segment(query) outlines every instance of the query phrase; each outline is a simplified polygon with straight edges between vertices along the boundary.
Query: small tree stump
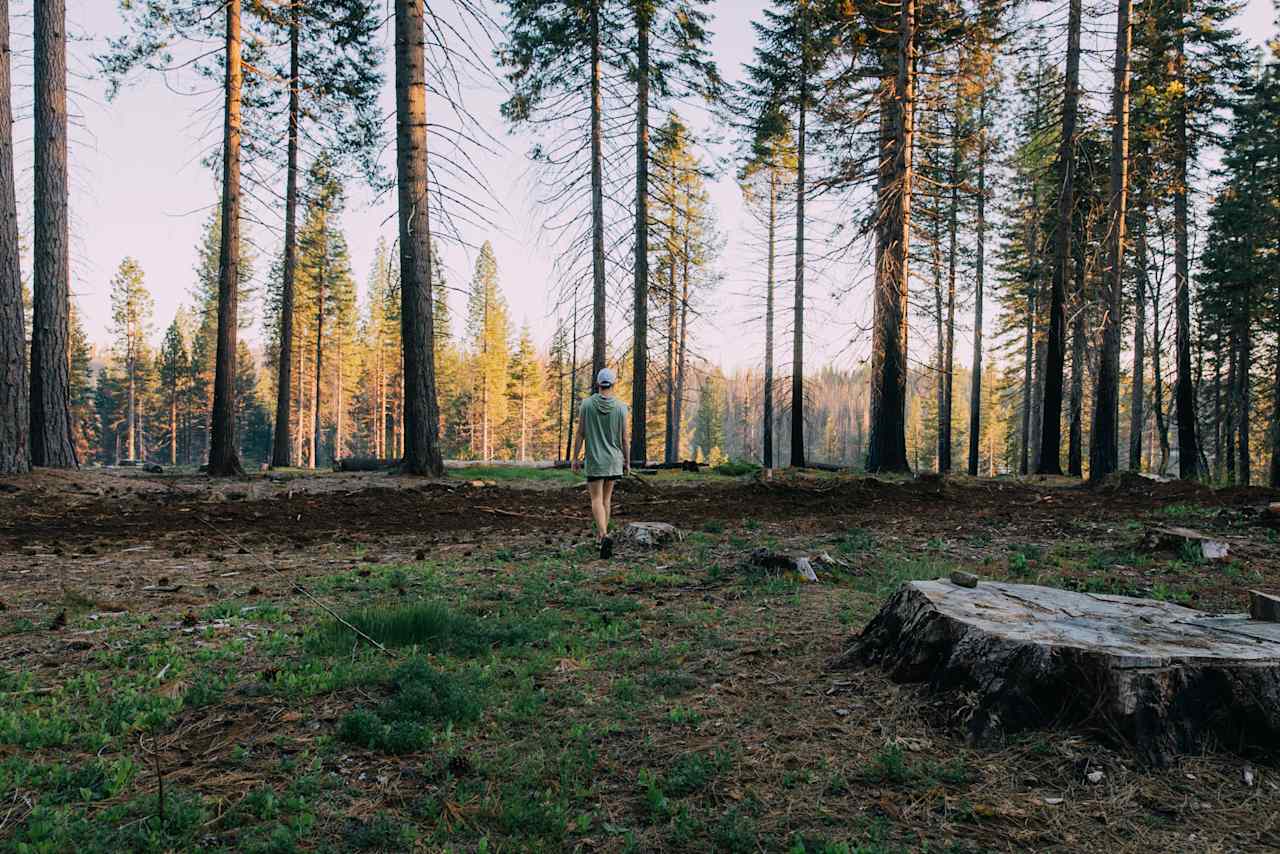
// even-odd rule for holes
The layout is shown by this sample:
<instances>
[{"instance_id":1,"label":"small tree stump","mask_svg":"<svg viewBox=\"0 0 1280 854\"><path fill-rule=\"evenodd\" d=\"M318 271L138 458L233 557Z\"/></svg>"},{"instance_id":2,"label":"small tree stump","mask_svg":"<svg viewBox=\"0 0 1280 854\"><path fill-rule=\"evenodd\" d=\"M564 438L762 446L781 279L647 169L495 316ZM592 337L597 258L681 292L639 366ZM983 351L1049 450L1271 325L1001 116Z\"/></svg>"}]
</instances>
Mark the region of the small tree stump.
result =
<instances>
[{"instance_id":1,"label":"small tree stump","mask_svg":"<svg viewBox=\"0 0 1280 854\"><path fill-rule=\"evenodd\" d=\"M1245 615L1212 616L1165 602L993 582L968 589L941 580L911 582L898 589L835 665L880 664L896 682L927 682L932 689L973 692L977 703L967 721L971 738L983 743L1003 734L1062 722L1092 724L1131 743L1142 761L1163 767L1177 755L1215 747L1244 751L1274 751L1280 747L1280 623L1252 621Z\"/></svg>"},{"instance_id":2,"label":"small tree stump","mask_svg":"<svg viewBox=\"0 0 1280 854\"><path fill-rule=\"evenodd\" d=\"M631 522L626 525L623 532L623 539L627 542L644 548L656 548L674 541L680 538L679 531L672 525L667 523L651 522Z\"/></svg>"},{"instance_id":3,"label":"small tree stump","mask_svg":"<svg viewBox=\"0 0 1280 854\"><path fill-rule=\"evenodd\" d=\"M1251 590L1249 594L1250 608L1250 617L1254 620L1276 623L1280 623L1280 597L1258 591Z\"/></svg>"}]
</instances>

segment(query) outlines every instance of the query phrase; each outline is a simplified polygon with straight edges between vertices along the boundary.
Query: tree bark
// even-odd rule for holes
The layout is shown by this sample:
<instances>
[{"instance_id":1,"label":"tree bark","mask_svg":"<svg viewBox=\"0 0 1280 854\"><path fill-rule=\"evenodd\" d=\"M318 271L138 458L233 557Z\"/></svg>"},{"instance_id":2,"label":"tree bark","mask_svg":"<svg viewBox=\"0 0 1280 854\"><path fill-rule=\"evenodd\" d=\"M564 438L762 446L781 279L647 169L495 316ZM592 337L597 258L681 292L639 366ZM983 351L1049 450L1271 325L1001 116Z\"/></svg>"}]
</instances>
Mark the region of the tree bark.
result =
<instances>
[{"instance_id":1,"label":"tree bark","mask_svg":"<svg viewBox=\"0 0 1280 854\"><path fill-rule=\"evenodd\" d=\"M804 400L804 300L805 242L806 162L808 87L808 33L804 23L807 7L801 4L801 59L797 140L795 266L794 283L791 402L790 461L792 467L803 468L806 463L806 454L804 424L805 409Z\"/></svg>"},{"instance_id":2,"label":"tree bark","mask_svg":"<svg viewBox=\"0 0 1280 854\"><path fill-rule=\"evenodd\" d=\"M986 141L986 112L987 98L985 88L979 97L978 187L976 221L976 263L972 368L970 396L968 474L976 477L979 472L983 351L983 308L985 273L985 265Z\"/></svg>"},{"instance_id":3,"label":"tree bark","mask_svg":"<svg viewBox=\"0 0 1280 854\"><path fill-rule=\"evenodd\" d=\"M1270 429L1270 462L1268 484L1273 489L1280 489L1280 357L1275 362L1274 368L1272 410ZM1277 345L1280 350L1280 334L1277 334Z\"/></svg>"},{"instance_id":4,"label":"tree bark","mask_svg":"<svg viewBox=\"0 0 1280 854\"><path fill-rule=\"evenodd\" d=\"M0 0L0 474L21 474L30 471L31 461L29 438L31 425L29 376L27 370L25 325L23 308L13 149L13 124L11 100L11 50L8 0Z\"/></svg>"},{"instance_id":5,"label":"tree bark","mask_svg":"<svg viewBox=\"0 0 1280 854\"><path fill-rule=\"evenodd\" d=\"M606 299L603 200L603 156L602 103L600 12L601 0L591 0L589 15L591 46L590 124L591 128L591 189L593 297L593 337L591 387L595 388L597 374L605 367L607 358Z\"/></svg>"},{"instance_id":6,"label":"tree bark","mask_svg":"<svg viewBox=\"0 0 1280 854\"><path fill-rule=\"evenodd\" d=\"M767 469L773 468L775 464L773 443L774 435L773 429L774 409L773 391L774 373L774 332L777 192L778 177L776 167L771 166L769 181L769 207L766 293L764 383L762 394L762 465Z\"/></svg>"},{"instance_id":7,"label":"tree bark","mask_svg":"<svg viewBox=\"0 0 1280 854\"><path fill-rule=\"evenodd\" d=\"M1145 420L1145 370L1146 308L1148 283L1146 223L1147 207L1144 191L1138 195L1139 208L1135 240L1134 258L1135 276L1135 306L1132 385L1129 448L1129 470L1136 472L1141 471L1143 445L1142 437Z\"/></svg>"},{"instance_id":8,"label":"tree bark","mask_svg":"<svg viewBox=\"0 0 1280 854\"><path fill-rule=\"evenodd\" d=\"M1118 0L1115 61L1113 74L1109 228L1108 243L1109 266L1106 279L1102 350L1096 387L1091 435L1090 478L1097 479L1118 470L1119 393L1121 334L1121 304L1123 289L1128 186L1130 52L1132 31L1130 16L1131 0ZM1140 388L1140 381L1135 374L1134 384ZM1135 352L1135 366L1139 358Z\"/></svg>"},{"instance_id":9,"label":"tree bark","mask_svg":"<svg viewBox=\"0 0 1280 854\"><path fill-rule=\"evenodd\" d=\"M294 296L297 257L296 216L298 193L299 104L300 71L299 67L300 31L298 5L290 5L290 60L286 189L285 199L284 246L280 316L280 346L278 366L276 407L271 467L288 467L291 463L291 440L290 405L293 384L292 365Z\"/></svg>"},{"instance_id":10,"label":"tree bark","mask_svg":"<svg viewBox=\"0 0 1280 854\"><path fill-rule=\"evenodd\" d=\"M960 163L960 90L957 82L955 97L955 113L952 124L952 139L949 181L950 185L949 223L947 314L943 368L944 396L944 412L940 419L941 432L940 441L939 472L948 473L952 468L952 415L954 391L954 352L958 231Z\"/></svg>"},{"instance_id":11,"label":"tree bark","mask_svg":"<svg viewBox=\"0 0 1280 854\"><path fill-rule=\"evenodd\" d=\"M677 346L673 441L674 461L679 461L681 453L681 432L685 379L685 367L687 347L687 334L690 292L690 274L689 237L687 229L684 237L682 295L680 304L678 342Z\"/></svg>"},{"instance_id":12,"label":"tree bark","mask_svg":"<svg viewBox=\"0 0 1280 854\"><path fill-rule=\"evenodd\" d=\"M1239 451L1238 482L1247 487L1251 482L1250 421L1251 411L1250 388L1250 374L1249 369L1252 364L1251 327L1250 328L1251 310L1249 294L1246 290L1241 296L1241 305L1237 310L1237 329L1236 338L1239 349L1238 365L1235 394L1239 435L1238 446Z\"/></svg>"},{"instance_id":13,"label":"tree bark","mask_svg":"<svg viewBox=\"0 0 1280 854\"><path fill-rule=\"evenodd\" d=\"M319 465L320 450L322 443L321 408L320 404L321 398L323 363L324 318L326 264L322 259L321 268L317 277L316 314L315 372L313 390L313 398L314 402L313 417L311 468L316 469ZM327 255L327 235L322 232L322 239L325 243L323 250ZM328 224L322 213L322 229L327 230Z\"/></svg>"},{"instance_id":14,"label":"tree bark","mask_svg":"<svg viewBox=\"0 0 1280 854\"><path fill-rule=\"evenodd\" d=\"M1034 284L1029 282L1028 288L1024 343L1024 376L1022 402L1019 474L1028 475L1031 457L1032 411L1034 393L1034 374L1033 369L1035 360L1034 323L1036 304Z\"/></svg>"},{"instance_id":15,"label":"tree bark","mask_svg":"<svg viewBox=\"0 0 1280 854\"><path fill-rule=\"evenodd\" d=\"M1061 417L1065 354L1066 288L1067 266L1071 256L1075 170L1075 140L1078 109L1081 25L1081 0L1070 0L1064 98L1057 172L1059 181L1055 230L1055 248L1049 314L1049 330L1047 339L1040 443L1036 472L1042 474L1061 474Z\"/></svg>"},{"instance_id":16,"label":"tree bark","mask_svg":"<svg viewBox=\"0 0 1280 854\"><path fill-rule=\"evenodd\" d=\"M912 191L912 157L914 108L915 0L903 0L899 8L897 66L894 82L882 92L881 110L887 112L892 142L892 160L880 180L878 258L876 274L872 369L871 426L867 470L871 472L909 472L905 438L910 211ZM882 119L882 136L886 124Z\"/></svg>"},{"instance_id":17,"label":"tree bark","mask_svg":"<svg viewBox=\"0 0 1280 854\"><path fill-rule=\"evenodd\" d=\"M1180 0L1182 12L1177 23L1174 58L1176 79L1184 88L1176 100L1173 119L1174 199L1177 381L1175 391L1179 452L1179 478L1197 480L1200 476L1194 388L1191 367L1191 344L1188 209L1188 160L1187 107L1185 93L1185 41L1182 28L1186 26L1186 0Z\"/></svg>"},{"instance_id":18,"label":"tree bark","mask_svg":"<svg viewBox=\"0 0 1280 854\"><path fill-rule=\"evenodd\" d=\"M1167 767L1178 754L1201 753L1210 746L1261 748L1280 739L1280 647L1273 624L1237 616L1215 617L1170 603L1116 596L1105 597L1038 586L983 582L971 590L942 580L908 582L898 590L833 666L879 663L895 682L925 682L935 691L963 691L970 698L969 735L977 741L1002 740L1006 733L1069 722L1092 724L1131 743L1141 761Z\"/></svg>"},{"instance_id":19,"label":"tree bark","mask_svg":"<svg viewBox=\"0 0 1280 854\"><path fill-rule=\"evenodd\" d=\"M235 388L238 326L238 289L240 270L240 172L242 71L241 50L241 0L228 0L226 8L226 57L221 241L220 252L217 343L208 471L210 476L238 476L244 474L239 458L235 432Z\"/></svg>"},{"instance_id":20,"label":"tree bark","mask_svg":"<svg viewBox=\"0 0 1280 854\"><path fill-rule=\"evenodd\" d=\"M29 409L30 417L29 447L32 465L68 469L79 465L72 437L69 380L69 257L68 253L67 86L65 0L40 0L34 7L34 150L35 248Z\"/></svg>"},{"instance_id":21,"label":"tree bark","mask_svg":"<svg viewBox=\"0 0 1280 854\"><path fill-rule=\"evenodd\" d=\"M444 470L438 439L439 415L435 383L433 310L431 286L431 240L428 197L427 134L423 0L395 0L396 56L397 156L401 282L401 329L404 354L403 377L403 469L406 474L440 476Z\"/></svg>"},{"instance_id":22,"label":"tree bark","mask_svg":"<svg viewBox=\"0 0 1280 854\"><path fill-rule=\"evenodd\" d=\"M634 269L632 418L630 456L633 463L643 465L647 459L647 426L648 310L649 294L648 271L648 168L649 124L648 109L649 87L649 40L650 12L647 0L636 2L636 23L638 43L637 91L635 248Z\"/></svg>"}]
</instances>

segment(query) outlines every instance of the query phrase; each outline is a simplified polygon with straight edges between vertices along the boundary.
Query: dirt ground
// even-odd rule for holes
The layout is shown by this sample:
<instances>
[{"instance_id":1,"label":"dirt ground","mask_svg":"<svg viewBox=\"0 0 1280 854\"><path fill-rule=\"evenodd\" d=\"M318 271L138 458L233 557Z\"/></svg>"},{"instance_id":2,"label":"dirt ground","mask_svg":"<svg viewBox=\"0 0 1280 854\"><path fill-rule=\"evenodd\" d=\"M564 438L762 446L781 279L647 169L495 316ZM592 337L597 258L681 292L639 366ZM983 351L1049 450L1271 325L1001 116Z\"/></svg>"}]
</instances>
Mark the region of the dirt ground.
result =
<instances>
[{"instance_id":1,"label":"dirt ground","mask_svg":"<svg viewBox=\"0 0 1280 854\"><path fill-rule=\"evenodd\" d=\"M1167 770L1146 770L1103 734L1072 726L981 749L965 744L958 718L964 702L893 683L876 670L832 671L827 666L900 581L965 568L989 577L1162 598L1217 612L1243 610L1248 588L1280 589L1280 523L1265 507L1280 496L1256 487L1225 490L1125 476L1095 490L1064 479L888 480L823 475L638 477L619 485L615 519L670 522L691 535L664 550L598 562L589 553L585 491L567 475L496 481L460 474L436 482L378 474L285 475L217 483L198 476L46 471L0 484L0 746L0 850L121 849L103 822L152 829L138 850L311 850L1280 851L1280 766L1274 757L1209 753ZM481 667L495 697L476 725L406 756L345 744L333 735L349 710L387 694L388 676L332 685L319 679L305 638L333 612L360 605L429 599L484 618L509 612L534 622L551 615L561 628L532 652L491 651L481 664L440 653L440 667ZM138 694L172 699L160 724L75 718L61 742L32 728L70 701L96 710L115 682ZM1137 543L1149 524L1179 524L1212 533L1231 547L1225 564L1145 553ZM746 555L758 545L834 555L815 585L743 572ZM59 796L57 768L84 769L113 756L129 762L128 782ZM146 817L163 784L172 802L192 804L192 828ZM199 703L190 694L208 672L220 679L216 700ZM292 792L303 757L321 785L304 796ZM275 792L284 806L258 808L256 791ZM33 846L36 819L49 824L45 849ZM700 786L686 783L698 761Z\"/></svg>"}]
</instances>

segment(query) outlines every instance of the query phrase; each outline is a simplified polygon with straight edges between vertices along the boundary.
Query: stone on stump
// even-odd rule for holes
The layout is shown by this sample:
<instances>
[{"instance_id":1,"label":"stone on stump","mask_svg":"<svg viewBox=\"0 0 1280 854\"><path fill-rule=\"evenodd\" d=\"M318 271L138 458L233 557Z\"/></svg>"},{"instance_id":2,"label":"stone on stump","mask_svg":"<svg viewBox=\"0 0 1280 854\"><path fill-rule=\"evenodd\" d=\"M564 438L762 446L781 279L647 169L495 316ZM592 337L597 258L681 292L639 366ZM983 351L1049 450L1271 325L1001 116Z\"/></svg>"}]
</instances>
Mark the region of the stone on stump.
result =
<instances>
[{"instance_id":1,"label":"stone on stump","mask_svg":"<svg viewBox=\"0 0 1280 854\"><path fill-rule=\"evenodd\" d=\"M1057 724L1083 724L1128 741L1142 761L1159 766L1168 765L1176 755L1214 748L1273 754L1280 746L1280 623L1251 620L1246 614L1214 616L1166 602L987 581L968 589L942 580L907 582L891 597L835 665L880 664L897 682L922 682L937 690L971 693L976 704L969 719L970 737L979 742L995 740L1006 733Z\"/></svg>"},{"instance_id":2,"label":"stone on stump","mask_svg":"<svg viewBox=\"0 0 1280 854\"><path fill-rule=\"evenodd\" d=\"M681 538L678 531L672 524L656 522L631 522L626 525L623 532L623 539L629 543L646 548L656 548Z\"/></svg>"}]
</instances>

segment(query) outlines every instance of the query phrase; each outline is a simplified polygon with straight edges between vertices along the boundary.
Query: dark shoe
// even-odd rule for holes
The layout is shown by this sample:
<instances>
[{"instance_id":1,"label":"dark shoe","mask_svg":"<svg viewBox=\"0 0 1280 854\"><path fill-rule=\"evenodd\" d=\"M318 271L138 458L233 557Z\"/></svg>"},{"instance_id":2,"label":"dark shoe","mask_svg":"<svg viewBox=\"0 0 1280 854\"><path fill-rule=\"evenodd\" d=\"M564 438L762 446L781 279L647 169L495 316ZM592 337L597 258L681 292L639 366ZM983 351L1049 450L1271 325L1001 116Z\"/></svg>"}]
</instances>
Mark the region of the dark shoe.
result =
<instances>
[{"instance_id":1,"label":"dark shoe","mask_svg":"<svg viewBox=\"0 0 1280 854\"><path fill-rule=\"evenodd\" d=\"M614 542L611 536L605 536L600 543L600 559L609 559L613 556L614 550Z\"/></svg>"}]
</instances>

